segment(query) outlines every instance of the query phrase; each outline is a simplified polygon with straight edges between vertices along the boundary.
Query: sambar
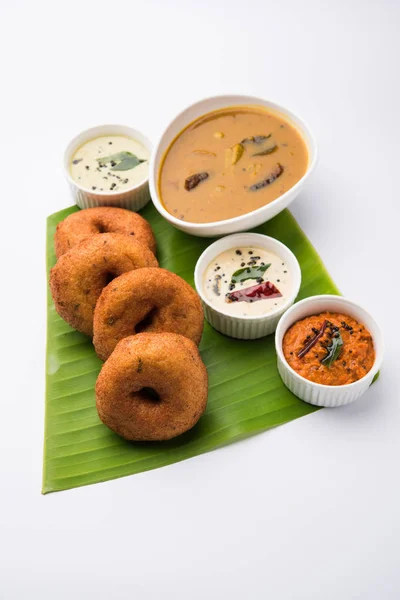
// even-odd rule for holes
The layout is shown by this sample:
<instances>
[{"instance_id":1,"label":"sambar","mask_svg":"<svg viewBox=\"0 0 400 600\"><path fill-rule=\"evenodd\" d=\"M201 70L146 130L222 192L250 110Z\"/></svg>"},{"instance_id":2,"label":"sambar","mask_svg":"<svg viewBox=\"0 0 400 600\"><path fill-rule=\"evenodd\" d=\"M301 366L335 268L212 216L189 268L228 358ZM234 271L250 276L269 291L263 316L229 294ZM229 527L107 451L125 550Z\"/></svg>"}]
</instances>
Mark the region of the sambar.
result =
<instances>
[{"instance_id":1,"label":"sambar","mask_svg":"<svg viewBox=\"0 0 400 600\"><path fill-rule=\"evenodd\" d=\"M306 144L299 130L282 115L272 110L257 106L237 106L214 111L197 119L186 127L172 142L166 151L161 164L158 182L159 197L168 212L179 219L197 223L211 223L236 217L253 211L275 200L296 184L306 172L309 158Z\"/></svg>"}]
</instances>

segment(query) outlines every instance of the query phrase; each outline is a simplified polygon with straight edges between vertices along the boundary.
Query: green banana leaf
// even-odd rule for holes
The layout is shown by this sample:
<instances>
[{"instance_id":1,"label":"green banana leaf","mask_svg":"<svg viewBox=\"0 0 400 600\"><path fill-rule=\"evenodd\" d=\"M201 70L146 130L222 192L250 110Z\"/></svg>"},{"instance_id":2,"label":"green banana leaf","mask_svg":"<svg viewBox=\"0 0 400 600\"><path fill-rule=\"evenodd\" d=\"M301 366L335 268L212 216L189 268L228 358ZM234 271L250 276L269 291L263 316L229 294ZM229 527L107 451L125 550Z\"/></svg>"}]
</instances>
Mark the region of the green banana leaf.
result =
<instances>
[{"instance_id":1,"label":"green banana leaf","mask_svg":"<svg viewBox=\"0 0 400 600\"><path fill-rule=\"evenodd\" d=\"M70 328L56 313L49 289L48 291L46 394L43 493L67 489L108 480L160 467L192 457L314 412L317 408L302 402L286 389L277 372L273 335L254 341L235 340L219 334L206 323L200 349L209 374L209 396L207 410L199 422L191 431L169 442L145 443L133 443L123 440L101 423L96 411L94 387L102 363L96 356L90 339ZM298 258L302 270L303 282L298 299L317 294L339 292L326 271L318 255L290 213L286 210L255 231L275 237L287 245ZM170 226L156 211L150 203L141 213L150 222L157 239L159 265L176 273L192 285L195 264L199 256L212 241L187 235ZM49 216L47 223L47 272L55 263L53 236L57 224L78 208L72 207Z\"/></svg>"}]
</instances>

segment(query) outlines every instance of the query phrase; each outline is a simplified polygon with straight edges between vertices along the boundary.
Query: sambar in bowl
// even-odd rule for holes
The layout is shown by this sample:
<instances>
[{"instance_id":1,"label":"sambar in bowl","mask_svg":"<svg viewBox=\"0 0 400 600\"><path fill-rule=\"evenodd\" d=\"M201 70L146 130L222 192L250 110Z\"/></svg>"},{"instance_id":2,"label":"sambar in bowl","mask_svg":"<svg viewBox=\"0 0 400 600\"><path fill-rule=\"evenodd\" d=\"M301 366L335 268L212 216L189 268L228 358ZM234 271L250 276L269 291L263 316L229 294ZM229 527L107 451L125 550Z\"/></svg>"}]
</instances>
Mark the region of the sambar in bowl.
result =
<instances>
[{"instance_id":1,"label":"sambar in bowl","mask_svg":"<svg viewBox=\"0 0 400 600\"><path fill-rule=\"evenodd\" d=\"M219 96L196 103L177 116L166 129L156 147L150 163L150 189L153 202L160 213L172 224L183 231L200 236L216 236L252 228L270 219L288 206L298 193L316 165L316 144L308 126L290 111L272 102L248 96Z\"/></svg>"}]
</instances>

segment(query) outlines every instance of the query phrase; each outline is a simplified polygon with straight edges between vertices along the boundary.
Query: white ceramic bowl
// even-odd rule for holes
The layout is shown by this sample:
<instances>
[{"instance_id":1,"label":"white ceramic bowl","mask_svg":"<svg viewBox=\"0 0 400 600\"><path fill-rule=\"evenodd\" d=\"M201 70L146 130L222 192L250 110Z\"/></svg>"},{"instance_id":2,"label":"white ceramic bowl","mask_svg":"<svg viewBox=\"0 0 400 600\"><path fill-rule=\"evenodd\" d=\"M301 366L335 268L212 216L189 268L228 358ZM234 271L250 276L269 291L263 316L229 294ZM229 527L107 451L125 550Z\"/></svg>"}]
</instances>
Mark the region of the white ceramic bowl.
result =
<instances>
[{"instance_id":1,"label":"white ceramic bowl","mask_svg":"<svg viewBox=\"0 0 400 600\"><path fill-rule=\"evenodd\" d=\"M204 237L208 237L224 235L253 228L271 219L288 206L296 197L315 168L317 159L317 146L314 137L306 123L291 111L280 105L271 101L256 97L239 95L227 95L208 98L191 105L177 116L164 131L156 145L150 161L149 180L151 197L157 210L166 220L179 229L193 235ZM158 193L158 176L162 157L172 141L183 129L197 118L203 115L218 109L241 105L259 105L281 114L297 127L306 143L309 155L309 160L306 173L293 187L273 202L247 214L221 221L209 223L192 223L178 219L172 215L164 208Z\"/></svg>"},{"instance_id":2,"label":"white ceramic bowl","mask_svg":"<svg viewBox=\"0 0 400 600\"><path fill-rule=\"evenodd\" d=\"M72 140L67 147L64 156L64 171L76 204L82 209L103 206L112 206L125 208L133 211L137 211L144 207L150 199L149 191L148 178L120 193L110 193L107 191L95 191L80 185L72 179L69 169L71 158L77 149L84 143L96 137L106 135L124 135L133 138L147 148L151 154L152 146L149 140L140 132L132 128L121 125L102 125L85 130Z\"/></svg>"},{"instance_id":3,"label":"white ceramic bowl","mask_svg":"<svg viewBox=\"0 0 400 600\"><path fill-rule=\"evenodd\" d=\"M294 302L299 290L301 282L301 272L299 264L293 253L283 244L274 238L260 234L250 233L242 233L224 237L210 245L201 255L196 263L194 278L196 288L203 305L206 320L218 331L230 337L241 339L256 339L273 333L281 316ZM204 274L210 263L223 252L231 248L235 248L243 246L254 246L275 253L285 261L290 269L293 281L292 293L285 304L265 315L253 316L233 316L224 311L218 310L210 304L205 294L203 286Z\"/></svg>"},{"instance_id":4,"label":"white ceramic bowl","mask_svg":"<svg viewBox=\"0 0 400 600\"><path fill-rule=\"evenodd\" d=\"M292 393L304 401L317 406L334 407L347 404L357 399L368 389L381 366L384 350L383 337L381 331L376 322L368 312L357 304L341 296L329 295L320 295L307 298L297 303L288 310L279 321L276 331L275 341L279 373L284 383ZM376 356L375 361L370 371L361 379L350 384L339 386L331 386L314 383L302 377L290 367L284 356L282 348L283 338L287 330L296 322L308 316L315 315L325 311L340 312L353 318L368 329L372 337Z\"/></svg>"}]
</instances>

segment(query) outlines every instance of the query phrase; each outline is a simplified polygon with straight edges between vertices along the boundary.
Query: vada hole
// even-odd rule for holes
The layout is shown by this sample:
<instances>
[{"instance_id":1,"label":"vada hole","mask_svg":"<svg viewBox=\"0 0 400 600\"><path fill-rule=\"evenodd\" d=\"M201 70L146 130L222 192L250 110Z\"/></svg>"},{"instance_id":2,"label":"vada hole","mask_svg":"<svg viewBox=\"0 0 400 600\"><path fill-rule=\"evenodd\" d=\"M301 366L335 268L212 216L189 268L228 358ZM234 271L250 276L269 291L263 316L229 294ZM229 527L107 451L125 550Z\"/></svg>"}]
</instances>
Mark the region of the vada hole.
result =
<instances>
[{"instance_id":1,"label":"vada hole","mask_svg":"<svg viewBox=\"0 0 400 600\"><path fill-rule=\"evenodd\" d=\"M132 392L131 396L134 397L139 397L141 401L146 401L150 403L157 403L161 402L161 399L157 392L152 388L148 387L143 387L140 391L136 392Z\"/></svg>"},{"instance_id":2,"label":"vada hole","mask_svg":"<svg viewBox=\"0 0 400 600\"><path fill-rule=\"evenodd\" d=\"M98 231L98 233L107 233L109 231L107 227L106 227L101 223L96 223L96 227Z\"/></svg>"},{"instance_id":3,"label":"vada hole","mask_svg":"<svg viewBox=\"0 0 400 600\"><path fill-rule=\"evenodd\" d=\"M104 287L106 286L118 276L118 275L112 272L105 272L104 275Z\"/></svg>"},{"instance_id":4,"label":"vada hole","mask_svg":"<svg viewBox=\"0 0 400 600\"><path fill-rule=\"evenodd\" d=\"M154 320L158 313L158 309L156 307L152 309L151 309L144 318L136 325L135 330L136 333L140 333L145 331L152 325Z\"/></svg>"}]
</instances>

